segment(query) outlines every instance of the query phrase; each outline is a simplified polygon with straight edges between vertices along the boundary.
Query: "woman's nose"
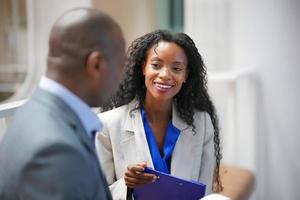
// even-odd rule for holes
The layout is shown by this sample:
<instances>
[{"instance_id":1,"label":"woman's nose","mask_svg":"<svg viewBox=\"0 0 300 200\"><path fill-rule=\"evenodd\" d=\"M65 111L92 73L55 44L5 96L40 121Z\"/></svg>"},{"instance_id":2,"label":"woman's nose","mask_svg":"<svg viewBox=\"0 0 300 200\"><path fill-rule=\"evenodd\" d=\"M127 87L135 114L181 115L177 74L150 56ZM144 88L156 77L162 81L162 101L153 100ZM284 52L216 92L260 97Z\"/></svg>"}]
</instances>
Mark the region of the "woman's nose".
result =
<instances>
[{"instance_id":1,"label":"woman's nose","mask_svg":"<svg viewBox=\"0 0 300 200\"><path fill-rule=\"evenodd\" d=\"M169 79L170 77L170 72L168 68L169 67L162 67L160 71L159 76L160 78Z\"/></svg>"}]
</instances>

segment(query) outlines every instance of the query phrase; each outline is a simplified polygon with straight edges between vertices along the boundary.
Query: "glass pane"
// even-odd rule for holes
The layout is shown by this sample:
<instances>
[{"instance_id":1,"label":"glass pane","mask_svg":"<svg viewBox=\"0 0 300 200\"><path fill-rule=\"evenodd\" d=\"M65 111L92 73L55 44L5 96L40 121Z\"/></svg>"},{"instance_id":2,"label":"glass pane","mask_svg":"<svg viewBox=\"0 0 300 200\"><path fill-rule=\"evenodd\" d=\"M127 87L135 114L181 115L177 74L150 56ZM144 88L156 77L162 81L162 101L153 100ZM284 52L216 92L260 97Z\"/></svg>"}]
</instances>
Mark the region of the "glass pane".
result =
<instances>
[{"instance_id":1,"label":"glass pane","mask_svg":"<svg viewBox=\"0 0 300 200\"><path fill-rule=\"evenodd\" d=\"M0 66L0 102L7 99L15 93L19 87L24 81L28 64L28 48L27 25L26 0L0 0Z\"/></svg>"},{"instance_id":2,"label":"glass pane","mask_svg":"<svg viewBox=\"0 0 300 200\"><path fill-rule=\"evenodd\" d=\"M183 22L184 16L184 5L183 0L168 0L160 1L162 0L157 0L156 2L158 14L158 25L160 29L166 29L177 32L183 32L183 28L184 26Z\"/></svg>"}]
</instances>

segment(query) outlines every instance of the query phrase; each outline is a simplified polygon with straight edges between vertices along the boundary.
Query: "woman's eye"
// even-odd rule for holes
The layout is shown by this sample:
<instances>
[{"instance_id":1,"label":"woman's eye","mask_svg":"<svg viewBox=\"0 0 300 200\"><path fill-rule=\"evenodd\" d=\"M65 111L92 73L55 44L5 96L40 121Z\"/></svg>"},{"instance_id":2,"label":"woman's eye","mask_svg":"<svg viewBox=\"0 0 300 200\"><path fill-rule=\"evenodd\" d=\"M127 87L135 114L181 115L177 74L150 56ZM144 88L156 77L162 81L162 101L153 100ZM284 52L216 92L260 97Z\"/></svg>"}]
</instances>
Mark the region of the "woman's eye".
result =
<instances>
[{"instance_id":1,"label":"woman's eye","mask_svg":"<svg viewBox=\"0 0 300 200\"><path fill-rule=\"evenodd\" d=\"M179 72L183 70L182 68L178 67L173 67L173 70L177 72Z\"/></svg>"},{"instance_id":2,"label":"woman's eye","mask_svg":"<svg viewBox=\"0 0 300 200\"><path fill-rule=\"evenodd\" d=\"M160 66L160 65L156 63L152 63L151 66L154 68L159 68Z\"/></svg>"}]
</instances>

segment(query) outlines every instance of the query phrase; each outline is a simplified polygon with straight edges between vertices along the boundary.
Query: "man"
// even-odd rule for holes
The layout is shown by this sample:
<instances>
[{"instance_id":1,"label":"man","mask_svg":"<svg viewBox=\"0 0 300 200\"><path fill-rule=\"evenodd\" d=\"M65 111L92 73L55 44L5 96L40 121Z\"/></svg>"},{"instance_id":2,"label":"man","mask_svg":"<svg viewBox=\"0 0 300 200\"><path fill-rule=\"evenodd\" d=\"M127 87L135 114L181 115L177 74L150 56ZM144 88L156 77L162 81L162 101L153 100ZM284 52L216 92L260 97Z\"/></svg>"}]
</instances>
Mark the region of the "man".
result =
<instances>
[{"instance_id":1,"label":"man","mask_svg":"<svg viewBox=\"0 0 300 200\"><path fill-rule=\"evenodd\" d=\"M89 108L103 105L110 96L116 89L121 78L124 55L124 40L119 26L108 16L97 10L85 8L79 8L67 12L58 19L51 30L49 42L49 51L46 77L42 78L37 89L30 101L17 111L14 120L6 133L0 146L0 199L37 199L41 200L54 199L86 199L96 200L112 199L104 176L101 171L94 148L94 133L100 130L101 124L95 114Z\"/></svg>"}]
</instances>

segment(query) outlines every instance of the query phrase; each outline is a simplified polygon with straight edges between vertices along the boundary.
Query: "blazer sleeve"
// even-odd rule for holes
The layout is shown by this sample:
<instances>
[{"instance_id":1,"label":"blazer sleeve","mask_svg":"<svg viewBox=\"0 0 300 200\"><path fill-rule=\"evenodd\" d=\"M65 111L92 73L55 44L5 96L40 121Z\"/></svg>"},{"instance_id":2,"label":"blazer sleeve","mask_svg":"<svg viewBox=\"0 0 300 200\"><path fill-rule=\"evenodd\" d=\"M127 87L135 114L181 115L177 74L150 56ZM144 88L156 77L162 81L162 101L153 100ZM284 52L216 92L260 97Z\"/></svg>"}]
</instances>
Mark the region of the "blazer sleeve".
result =
<instances>
[{"instance_id":1,"label":"blazer sleeve","mask_svg":"<svg viewBox=\"0 0 300 200\"><path fill-rule=\"evenodd\" d=\"M126 200L127 191L127 187L125 184L124 178L123 178L116 180L115 169L113 154L111 140L109 134L108 128L104 124L104 126L103 130L96 135L96 147L97 153L102 170L104 172L107 182L108 182L111 193L114 200Z\"/></svg>"},{"instance_id":2,"label":"blazer sleeve","mask_svg":"<svg viewBox=\"0 0 300 200\"><path fill-rule=\"evenodd\" d=\"M200 181L204 181L207 185L206 190L206 194L211 194L212 192L212 186L213 174L215 165L214 154L214 143L213 139L214 133L214 129L211 120L210 116L206 113L205 112L204 119L205 128L204 135L205 133L204 139L202 155L200 171L199 179Z\"/></svg>"}]
</instances>

